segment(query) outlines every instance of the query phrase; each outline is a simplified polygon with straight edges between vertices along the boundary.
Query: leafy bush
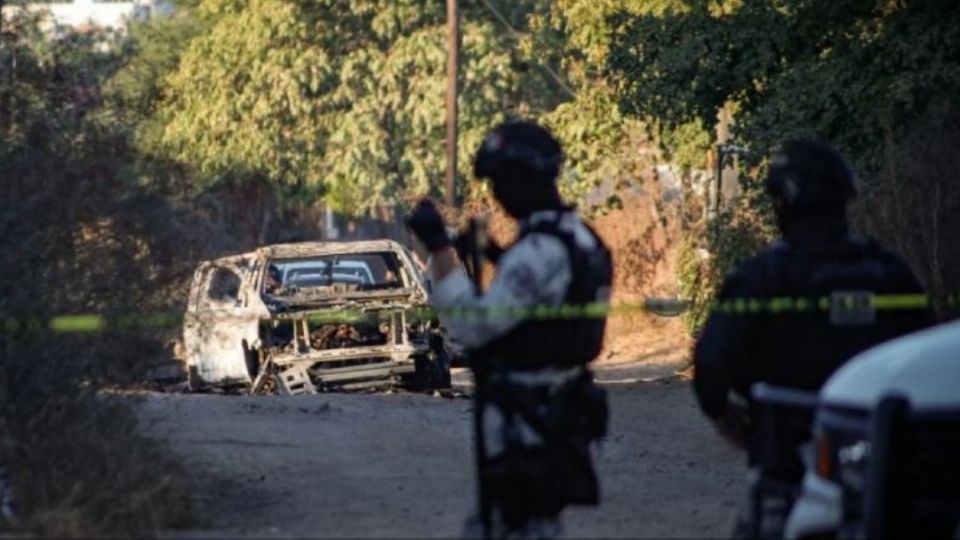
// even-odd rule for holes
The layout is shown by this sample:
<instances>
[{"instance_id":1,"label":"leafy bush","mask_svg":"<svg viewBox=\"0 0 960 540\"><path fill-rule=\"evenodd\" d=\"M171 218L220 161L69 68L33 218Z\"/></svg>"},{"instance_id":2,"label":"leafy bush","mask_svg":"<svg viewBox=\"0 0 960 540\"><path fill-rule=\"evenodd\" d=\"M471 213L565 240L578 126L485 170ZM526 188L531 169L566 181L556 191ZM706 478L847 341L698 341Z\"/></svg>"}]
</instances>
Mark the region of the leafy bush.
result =
<instances>
[{"instance_id":1,"label":"leafy bush","mask_svg":"<svg viewBox=\"0 0 960 540\"><path fill-rule=\"evenodd\" d=\"M101 52L96 35L67 35L55 41L42 37L33 19L5 20L5 38L0 49L0 63L12 71L0 79L0 181L6 195L0 201L0 312L4 317L42 321L59 314L169 308L178 299L163 296L167 286L184 278L185 266L174 257L193 253L184 230L178 229L182 216L167 197L144 188L128 175L137 157L122 129L100 109L99 84L119 65L115 52ZM5 333L0 366L0 464L10 472L20 508L20 525L33 532L55 536L129 535L188 523L191 517L185 477L160 444L139 435L129 399L108 399L100 392L105 385L135 381L161 336L148 334L78 335L59 334L41 324L37 328Z\"/></svg>"},{"instance_id":2,"label":"leafy bush","mask_svg":"<svg viewBox=\"0 0 960 540\"><path fill-rule=\"evenodd\" d=\"M762 195L755 185L748 184L745 195L735 201L732 206L722 209L714 219L705 225L699 224L688 231L681 243L678 265L678 278L681 298L690 302L690 308L684 317L688 332L697 335L708 317L714 298L726 275L740 263L770 243L777 235L772 221L770 209L761 199Z\"/></svg>"}]
</instances>

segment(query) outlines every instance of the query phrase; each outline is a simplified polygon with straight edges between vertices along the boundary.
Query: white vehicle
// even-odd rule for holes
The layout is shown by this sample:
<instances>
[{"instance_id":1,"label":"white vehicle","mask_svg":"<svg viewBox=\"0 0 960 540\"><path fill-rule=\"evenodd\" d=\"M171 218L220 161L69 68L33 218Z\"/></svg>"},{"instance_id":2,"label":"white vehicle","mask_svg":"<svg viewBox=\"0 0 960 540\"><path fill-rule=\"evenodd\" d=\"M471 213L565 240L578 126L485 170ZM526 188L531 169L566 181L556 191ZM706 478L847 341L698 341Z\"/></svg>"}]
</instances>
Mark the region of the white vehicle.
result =
<instances>
[{"instance_id":1,"label":"white vehicle","mask_svg":"<svg viewBox=\"0 0 960 540\"><path fill-rule=\"evenodd\" d=\"M821 391L814 424L815 454L808 464L801 494L794 506L785 531L787 538L800 538L827 533L843 538L871 538L895 536L960 538L960 322L953 322L887 342L853 358L831 377Z\"/></svg>"}]
</instances>

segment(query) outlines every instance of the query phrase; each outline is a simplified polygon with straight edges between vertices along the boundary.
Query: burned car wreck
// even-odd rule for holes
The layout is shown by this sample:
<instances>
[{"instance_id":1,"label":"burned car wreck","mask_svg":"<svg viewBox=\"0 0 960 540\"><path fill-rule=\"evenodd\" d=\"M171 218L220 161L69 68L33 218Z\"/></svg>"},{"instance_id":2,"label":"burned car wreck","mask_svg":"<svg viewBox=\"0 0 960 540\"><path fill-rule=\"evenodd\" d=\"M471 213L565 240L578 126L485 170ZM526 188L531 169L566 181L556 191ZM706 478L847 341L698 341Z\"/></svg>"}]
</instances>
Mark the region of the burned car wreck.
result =
<instances>
[{"instance_id":1,"label":"burned car wreck","mask_svg":"<svg viewBox=\"0 0 960 540\"><path fill-rule=\"evenodd\" d=\"M347 389L400 384L413 389L447 388L450 384L450 352L438 323L427 316L425 281L409 250L392 240L285 244L263 247L253 252L202 263L196 270L189 295L183 333L189 388L194 391L214 389L258 393L304 394L333 389Z\"/></svg>"}]
</instances>

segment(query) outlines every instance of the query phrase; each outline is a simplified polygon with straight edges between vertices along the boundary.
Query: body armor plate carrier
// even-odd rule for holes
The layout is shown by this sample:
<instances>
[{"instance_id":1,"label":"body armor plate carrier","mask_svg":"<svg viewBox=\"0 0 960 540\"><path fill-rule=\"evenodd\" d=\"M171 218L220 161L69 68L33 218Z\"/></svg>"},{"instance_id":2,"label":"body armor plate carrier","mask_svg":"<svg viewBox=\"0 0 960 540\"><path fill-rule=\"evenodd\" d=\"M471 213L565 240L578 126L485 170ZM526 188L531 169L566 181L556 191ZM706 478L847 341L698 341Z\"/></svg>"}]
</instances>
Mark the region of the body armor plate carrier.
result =
<instances>
[{"instance_id":1,"label":"body armor plate carrier","mask_svg":"<svg viewBox=\"0 0 960 540\"><path fill-rule=\"evenodd\" d=\"M605 317L571 317L547 320L527 320L493 343L471 353L477 384L475 415L477 434L481 515L489 534L493 508L497 508L508 527L518 526L533 516L555 517L566 504L598 504L599 488L589 452L589 443L606 435L608 415L606 391L595 385L586 365L597 356L602 346L605 327ZM580 308L589 304L608 301L612 275L610 252L593 231L587 228L596 241L591 250L580 247L572 231L560 227L561 212L554 220L539 222L522 230L521 235L539 233L554 236L563 243L569 256L571 279L563 304ZM496 456L486 456L482 411L489 406L498 407L508 423L522 422L534 430L541 439L541 444L527 445L518 441L504 440L504 451ZM531 384L514 374L576 373L571 379Z\"/></svg>"},{"instance_id":2,"label":"body armor plate carrier","mask_svg":"<svg viewBox=\"0 0 960 540\"><path fill-rule=\"evenodd\" d=\"M510 332L479 351L480 356L492 359L507 369L534 369L548 366L559 367L570 367L587 364L597 356L602 348L606 321L605 317L572 316L545 320L532 319L524 321ZM571 281L564 299L564 306L580 310L591 304L609 301L613 270L610 252L592 229L584 225L595 239L596 243L593 249L585 249L577 243L573 231L562 228L559 223L563 213L558 212L556 219L540 221L524 229L520 237L533 233L547 234L560 240L564 245L570 259Z\"/></svg>"}]
</instances>

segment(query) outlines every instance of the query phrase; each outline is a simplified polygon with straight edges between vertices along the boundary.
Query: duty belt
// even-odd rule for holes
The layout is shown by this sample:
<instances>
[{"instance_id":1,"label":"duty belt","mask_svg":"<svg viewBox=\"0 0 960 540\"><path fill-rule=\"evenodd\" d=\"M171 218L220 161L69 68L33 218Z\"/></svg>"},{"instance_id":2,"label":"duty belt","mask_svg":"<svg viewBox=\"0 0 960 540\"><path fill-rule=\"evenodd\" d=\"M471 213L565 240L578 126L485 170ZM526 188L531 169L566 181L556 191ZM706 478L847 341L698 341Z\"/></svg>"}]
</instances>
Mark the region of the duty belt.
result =
<instances>
[{"instance_id":1,"label":"duty belt","mask_svg":"<svg viewBox=\"0 0 960 540\"><path fill-rule=\"evenodd\" d=\"M560 368L547 366L542 368L527 370L514 370L507 368L495 371L489 376L492 383L506 383L526 387L538 387L549 386L552 391L588 374L588 369L584 366L579 366Z\"/></svg>"}]
</instances>

